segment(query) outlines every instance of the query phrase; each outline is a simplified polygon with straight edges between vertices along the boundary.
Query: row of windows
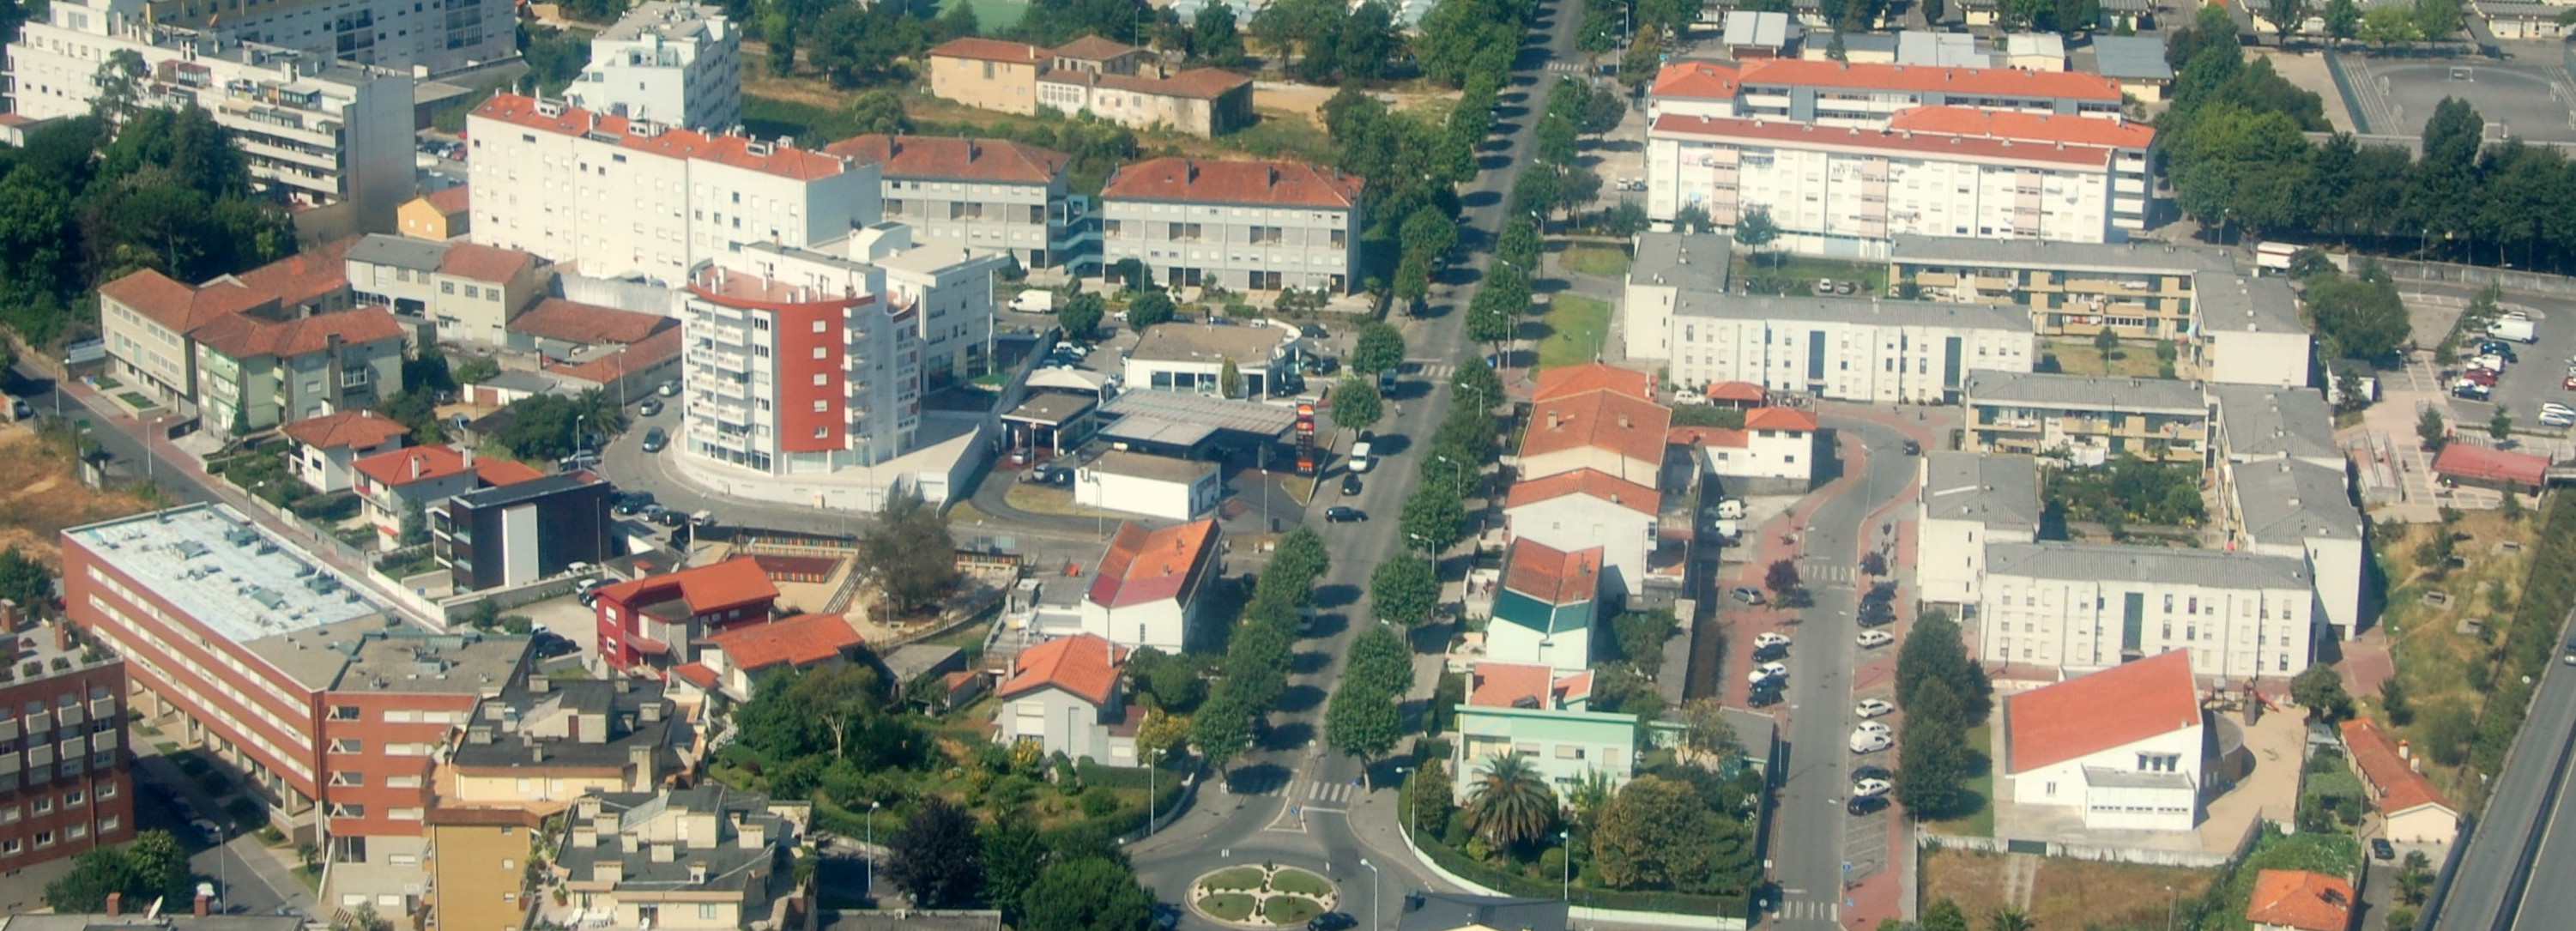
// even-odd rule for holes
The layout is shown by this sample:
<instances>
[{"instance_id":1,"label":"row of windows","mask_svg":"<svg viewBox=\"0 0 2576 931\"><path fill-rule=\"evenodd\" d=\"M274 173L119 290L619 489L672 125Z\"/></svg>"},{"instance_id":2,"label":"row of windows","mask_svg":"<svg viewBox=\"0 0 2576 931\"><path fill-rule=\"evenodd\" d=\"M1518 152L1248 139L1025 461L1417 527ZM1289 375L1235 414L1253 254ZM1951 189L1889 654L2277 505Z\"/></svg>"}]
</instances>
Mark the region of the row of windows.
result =
<instances>
[{"instance_id":1,"label":"row of windows","mask_svg":"<svg viewBox=\"0 0 2576 931\"><path fill-rule=\"evenodd\" d=\"M215 684L233 702L224 711L238 715L244 708L296 742L296 753L288 753L255 728L235 727L239 735L277 760L294 760L310 752L311 744L301 728L287 726L283 719L268 708L265 701L255 701L232 684L231 680L212 673L185 655L162 649L163 644L155 642L147 648L126 639L125 632L146 635L136 620L102 598L91 595L89 605L116 623L93 629L108 646L154 678L182 694L174 696L206 713L216 711L216 706L192 686L174 676L155 659L159 656L169 656L199 680ZM89 570L92 578L119 589L94 566ZM219 654L238 670L238 662L228 654ZM163 616L157 607L152 610L157 617Z\"/></svg>"},{"instance_id":2,"label":"row of windows","mask_svg":"<svg viewBox=\"0 0 2576 931\"><path fill-rule=\"evenodd\" d=\"M31 838L11 837L0 840L0 856L16 856L26 852L31 847L36 850L48 849L65 840L77 841L87 838L91 832L91 824L84 822L77 822L63 827L60 832L50 829L36 832ZM108 816L98 820L96 827L99 834L113 833L121 827L121 817Z\"/></svg>"}]
</instances>

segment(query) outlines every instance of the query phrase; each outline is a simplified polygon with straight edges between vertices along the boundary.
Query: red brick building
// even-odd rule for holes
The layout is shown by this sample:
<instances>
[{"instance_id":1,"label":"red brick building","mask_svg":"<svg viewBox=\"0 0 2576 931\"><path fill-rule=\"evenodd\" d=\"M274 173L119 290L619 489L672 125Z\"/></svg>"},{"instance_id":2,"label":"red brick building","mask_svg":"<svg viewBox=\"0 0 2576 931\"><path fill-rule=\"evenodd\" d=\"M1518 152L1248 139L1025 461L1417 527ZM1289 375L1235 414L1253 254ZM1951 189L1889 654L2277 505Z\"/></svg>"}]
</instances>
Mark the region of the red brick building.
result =
<instances>
[{"instance_id":1,"label":"red brick building","mask_svg":"<svg viewBox=\"0 0 2576 931\"><path fill-rule=\"evenodd\" d=\"M59 623L27 627L0 638L0 780L0 872L13 873L31 865L130 840L134 832L129 764L121 739L126 663L113 653L78 638L70 627Z\"/></svg>"},{"instance_id":2,"label":"red brick building","mask_svg":"<svg viewBox=\"0 0 2576 931\"><path fill-rule=\"evenodd\" d=\"M594 591L600 656L611 667L632 672L640 668L665 671L697 661L697 642L732 625L769 621L779 591L753 556L739 556L719 563L603 586Z\"/></svg>"}]
</instances>

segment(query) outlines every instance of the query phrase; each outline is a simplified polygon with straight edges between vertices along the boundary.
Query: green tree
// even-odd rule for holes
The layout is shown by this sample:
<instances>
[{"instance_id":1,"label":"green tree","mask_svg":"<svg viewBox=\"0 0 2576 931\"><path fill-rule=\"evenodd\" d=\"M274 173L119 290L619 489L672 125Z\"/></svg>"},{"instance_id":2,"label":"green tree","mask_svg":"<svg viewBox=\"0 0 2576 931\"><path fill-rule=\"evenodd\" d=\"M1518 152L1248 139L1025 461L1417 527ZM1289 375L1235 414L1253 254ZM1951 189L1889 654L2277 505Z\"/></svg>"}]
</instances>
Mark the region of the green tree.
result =
<instances>
[{"instance_id":1,"label":"green tree","mask_svg":"<svg viewBox=\"0 0 2576 931\"><path fill-rule=\"evenodd\" d=\"M2306 281L2303 291L2308 313L2324 344L2346 359L2377 360L2395 351L2411 338L2411 325L2407 311L2392 281L2372 265L2364 267L2362 275L2348 277L2336 272L2321 272Z\"/></svg>"},{"instance_id":2,"label":"green tree","mask_svg":"<svg viewBox=\"0 0 2576 931\"><path fill-rule=\"evenodd\" d=\"M2263 18L2273 24L2283 45L2287 44L2291 36L2299 31L2313 12L2312 0L2265 0L2261 10Z\"/></svg>"},{"instance_id":3,"label":"green tree","mask_svg":"<svg viewBox=\"0 0 2576 931\"><path fill-rule=\"evenodd\" d=\"M149 830L138 833L133 841L123 846L94 848L76 858L70 871L44 888L45 903L59 913L97 913L104 910L107 893L119 892L125 902L148 903L156 899L180 902L192 896L195 877L189 869L185 850L168 831Z\"/></svg>"},{"instance_id":4,"label":"green tree","mask_svg":"<svg viewBox=\"0 0 2576 931\"><path fill-rule=\"evenodd\" d=\"M2018 907L2010 905L1997 906L1988 916L1987 931L2036 931L2037 924L2028 914Z\"/></svg>"},{"instance_id":5,"label":"green tree","mask_svg":"<svg viewBox=\"0 0 2576 931\"><path fill-rule=\"evenodd\" d=\"M2462 31L2464 16L2461 0L2415 0L2411 12L2418 30L2424 38L2436 40L2448 39Z\"/></svg>"},{"instance_id":6,"label":"green tree","mask_svg":"<svg viewBox=\"0 0 2576 931\"><path fill-rule=\"evenodd\" d=\"M1019 926L1022 931L1134 931L1148 926L1152 920L1153 896L1138 883L1132 870L1123 863L1103 857L1088 857L1048 865L1023 896Z\"/></svg>"},{"instance_id":7,"label":"green tree","mask_svg":"<svg viewBox=\"0 0 2576 931\"><path fill-rule=\"evenodd\" d=\"M1452 490L1429 487L1417 487L1407 499L1399 515L1399 531L1413 547L1431 555L1443 552L1463 538L1466 513L1460 496Z\"/></svg>"},{"instance_id":8,"label":"green tree","mask_svg":"<svg viewBox=\"0 0 2576 931\"><path fill-rule=\"evenodd\" d=\"M1213 694L1192 718L1190 735L1192 744L1209 765L1222 771L1227 764L1250 746L1252 713L1236 695L1234 690L1221 688Z\"/></svg>"},{"instance_id":9,"label":"green tree","mask_svg":"<svg viewBox=\"0 0 2576 931\"><path fill-rule=\"evenodd\" d=\"M422 504L416 500L408 501L402 516L398 538L399 545L408 547L420 545L429 542L430 536Z\"/></svg>"},{"instance_id":10,"label":"green tree","mask_svg":"<svg viewBox=\"0 0 2576 931\"><path fill-rule=\"evenodd\" d=\"M1191 56L1210 66L1222 68L1236 67L1245 59L1245 51L1232 8L1224 4L1212 4L1201 9L1192 25L1190 45Z\"/></svg>"},{"instance_id":11,"label":"green tree","mask_svg":"<svg viewBox=\"0 0 2576 931\"><path fill-rule=\"evenodd\" d=\"M914 126L904 108L899 94L889 89L878 89L863 93L854 98L850 107L852 128L862 134L902 135L914 132ZM972 10L970 6L960 5L958 9Z\"/></svg>"},{"instance_id":12,"label":"green tree","mask_svg":"<svg viewBox=\"0 0 2576 931\"><path fill-rule=\"evenodd\" d=\"M1618 889L1676 889L1708 882L1709 841L1724 829L1722 820L1688 784L1646 774L1627 783L1601 810L1598 827L1591 834L1593 862L1605 884Z\"/></svg>"},{"instance_id":13,"label":"green tree","mask_svg":"<svg viewBox=\"0 0 2576 931\"><path fill-rule=\"evenodd\" d=\"M2436 451L2447 441L2448 429L2439 411L2431 407L2427 407L2420 414L2417 427L2417 431L2421 444L2426 451Z\"/></svg>"},{"instance_id":14,"label":"green tree","mask_svg":"<svg viewBox=\"0 0 2576 931\"><path fill-rule=\"evenodd\" d=\"M1095 333L1105 313L1105 304L1098 294L1087 292L1079 292L1065 299L1058 312L1058 322L1069 339L1080 340L1086 339Z\"/></svg>"},{"instance_id":15,"label":"green tree","mask_svg":"<svg viewBox=\"0 0 2576 931\"><path fill-rule=\"evenodd\" d=\"M1721 707L1716 701L1706 698L1697 698L1685 702L1681 708L1681 720L1684 726L1681 746L1694 753L1716 758L1722 758L1743 751L1731 726L1726 721Z\"/></svg>"},{"instance_id":16,"label":"green tree","mask_svg":"<svg viewBox=\"0 0 2576 931\"><path fill-rule=\"evenodd\" d=\"M1776 597L1783 596L1802 587L1802 578L1792 560L1784 558L1771 562L1766 569L1764 577L1764 587Z\"/></svg>"},{"instance_id":17,"label":"green tree","mask_svg":"<svg viewBox=\"0 0 2576 931\"><path fill-rule=\"evenodd\" d=\"M2321 663L2310 666L2291 681L2292 700L2305 707L2312 719L2331 723L2352 716L2352 701L2345 689L2339 672L2330 666Z\"/></svg>"},{"instance_id":18,"label":"green tree","mask_svg":"<svg viewBox=\"0 0 2576 931\"><path fill-rule=\"evenodd\" d=\"M1469 827L1482 834L1495 846L1523 848L1547 836L1556 819L1559 805L1552 791L1535 769L1518 754L1499 754L1481 762L1468 790L1465 808Z\"/></svg>"},{"instance_id":19,"label":"green tree","mask_svg":"<svg viewBox=\"0 0 2576 931\"><path fill-rule=\"evenodd\" d=\"M1330 412L1336 424L1346 428L1359 429L1374 426L1383 415L1383 401L1374 379L1354 375L1343 378L1332 390Z\"/></svg>"},{"instance_id":20,"label":"green tree","mask_svg":"<svg viewBox=\"0 0 2576 931\"><path fill-rule=\"evenodd\" d=\"M1960 722L1959 701L1946 683L1933 679L1917 689L1917 703L1906 704L1907 714L1902 726L1895 782L1895 797L1910 810L1926 817L1944 817L1961 811L1969 801L1965 783L1972 776L1970 754Z\"/></svg>"},{"instance_id":21,"label":"green tree","mask_svg":"<svg viewBox=\"0 0 2576 931\"><path fill-rule=\"evenodd\" d=\"M1758 258L1763 248L1777 240L1781 230L1771 216L1767 208L1756 207L1747 209L1739 215L1733 234L1734 241L1751 249L1754 256Z\"/></svg>"},{"instance_id":22,"label":"green tree","mask_svg":"<svg viewBox=\"0 0 2576 931\"><path fill-rule=\"evenodd\" d=\"M1982 668L1967 654L1958 624L1943 610L1927 610L1915 622L1900 649L1897 662L1895 688L1897 703L1907 710L1909 720L1927 716L1920 695L1927 683L1939 681L1957 702L1956 723L1962 731L1984 721L1990 708L1991 686Z\"/></svg>"},{"instance_id":23,"label":"green tree","mask_svg":"<svg viewBox=\"0 0 2576 931\"><path fill-rule=\"evenodd\" d=\"M770 14L762 18L763 33L768 50L766 61L769 71L774 77L793 77L796 54L796 26L793 20L781 14Z\"/></svg>"},{"instance_id":24,"label":"green tree","mask_svg":"<svg viewBox=\"0 0 2576 931\"><path fill-rule=\"evenodd\" d=\"M886 596L889 610L897 616L928 604L948 592L958 579L954 544L944 516L916 493L892 495L875 526L860 538L859 558Z\"/></svg>"},{"instance_id":25,"label":"green tree","mask_svg":"<svg viewBox=\"0 0 2576 931\"><path fill-rule=\"evenodd\" d=\"M2495 411L2488 424L2487 429L2492 439L2499 441L2507 440L2511 436L2514 422L2509 412L2500 407Z\"/></svg>"},{"instance_id":26,"label":"green tree","mask_svg":"<svg viewBox=\"0 0 2576 931\"><path fill-rule=\"evenodd\" d=\"M1611 622L1612 632L1622 654L1629 662L1650 675L1662 667L1664 643L1677 631L1676 616L1668 609L1657 610L1624 612Z\"/></svg>"},{"instance_id":27,"label":"green tree","mask_svg":"<svg viewBox=\"0 0 2576 931\"><path fill-rule=\"evenodd\" d=\"M2114 358L2120 344L2119 336L2107 325L2096 333L2093 343L2097 351L2107 363Z\"/></svg>"},{"instance_id":28,"label":"green tree","mask_svg":"<svg viewBox=\"0 0 2576 931\"><path fill-rule=\"evenodd\" d=\"M2363 16L2356 0L2326 0L2322 12L2325 30L2329 37L2338 42L2347 41L2358 35Z\"/></svg>"},{"instance_id":29,"label":"green tree","mask_svg":"<svg viewBox=\"0 0 2576 931\"><path fill-rule=\"evenodd\" d=\"M978 858L984 873L983 898L991 906L1017 917L1021 895L1034 884L1045 866L1046 846L1034 823L1025 818L998 818L980 830Z\"/></svg>"},{"instance_id":30,"label":"green tree","mask_svg":"<svg viewBox=\"0 0 2576 931\"><path fill-rule=\"evenodd\" d=\"M886 870L889 880L918 907L939 909L961 907L973 903L986 885L980 860L981 846L973 816L943 797L935 795L926 797L900 830L890 839Z\"/></svg>"},{"instance_id":31,"label":"green tree","mask_svg":"<svg viewBox=\"0 0 2576 931\"><path fill-rule=\"evenodd\" d=\"M27 555L14 546L0 547L0 599L14 602L23 609L31 610L50 602L52 589L52 573L39 561Z\"/></svg>"},{"instance_id":32,"label":"green tree","mask_svg":"<svg viewBox=\"0 0 2576 931\"><path fill-rule=\"evenodd\" d=\"M1401 735L1401 724L1398 703L1402 697L1346 680L1334 693L1329 702L1324 724L1327 742L1335 750L1365 760L1382 756L1392 749Z\"/></svg>"},{"instance_id":33,"label":"green tree","mask_svg":"<svg viewBox=\"0 0 2576 931\"><path fill-rule=\"evenodd\" d=\"M1936 901L1923 912L1919 925L1922 931L1970 931L1970 924L1964 912L1958 904L1951 899L1944 897Z\"/></svg>"},{"instance_id":34,"label":"green tree","mask_svg":"<svg viewBox=\"0 0 2576 931\"><path fill-rule=\"evenodd\" d=\"M1459 362L1452 376L1451 387L1461 401L1472 399L1472 403L1453 404L1453 417L1458 409L1475 409L1480 405L1488 409L1503 398L1503 386L1492 368L1481 358L1471 358ZM1487 430L1491 429L1489 420Z\"/></svg>"},{"instance_id":35,"label":"green tree","mask_svg":"<svg viewBox=\"0 0 2576 931\"><path fill-rule=\"evenodd\" d=\"M1242 397L1244 393L1243 379L1238 364L1230 358L1223 358L1221 363L1218 381L1220 396L1229 399L1236 399Z\"/></svg>"},{"instance_id":36,"label":"green tree","mask_svg":"<svg viewBox=\"0 0 2576 931\"><path fill-rule=\"evenodd\" d=\"M1360 374L1372 375L1397 369L1404 359L1406 344L1403 334L1397 327L1383 322L1371 322L1361 329L1349 360L1349 367Z\"/></svg>"},{"instance_id":37,"label":"green tree","mask_svg":"<svg viewBox=\"0 0 2576 931\"><path fill-rule=\"evenodd\" d=\"M1444 759L1433 758L1424 761L1421 767L1407 775L1404 787L1412 818L1411 825L1415 831L1438 832L1446 825L1450 814L1456 810L1451 781L1448 776Z\"/></svg>"},{"instance_id":38,"label":"green tree","mask_svg":"<svg viewBox=\"0 0 2576 931\"><path fill-rule=\"evenodd\" d=\"M2420 23L2410 8L2399 6L2378 6L2363 12L2358 30L2359 37L2368 43L2378 47L2415 42L2422 37Z\"/></svg>"},{"instance_id":39,"label":"green tree","mask_svg":"<svg viewBox=\"0 0 2576 931\"><path fill-rule=\"evenodd\" d=\"M1371 611L1379 620L1410 628L1428 623L1437 607L1440 583L1431 560L1418 555L1406 553L1392 556L1372 570L1370 585Z\"/></svg>"},{"instance_id":40,"label":"green tree","mask_svg":"<svg viewBox=\"0 0 2576 931\"><path fill-rule=\"evenodd\" d=\"M1130 301L1126 323L1130 329L1140 332L1154 325L1170 321L1176 318L1176 308L1168 293L1159 287L1146 286Z\"/></svg>"}]
</instances>

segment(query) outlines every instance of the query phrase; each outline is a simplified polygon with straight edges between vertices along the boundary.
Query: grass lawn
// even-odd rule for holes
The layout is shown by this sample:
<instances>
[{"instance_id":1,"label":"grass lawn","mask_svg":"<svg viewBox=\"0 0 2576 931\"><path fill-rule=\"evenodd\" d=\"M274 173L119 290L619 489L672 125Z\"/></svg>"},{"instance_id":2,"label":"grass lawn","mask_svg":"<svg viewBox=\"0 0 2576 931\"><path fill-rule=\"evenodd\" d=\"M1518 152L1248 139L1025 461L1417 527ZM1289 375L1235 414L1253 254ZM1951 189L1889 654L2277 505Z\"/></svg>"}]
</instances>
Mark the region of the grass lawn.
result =
<instances>
[{"instance_id":1,"label":"grass lawn","mask_svg":"<svg viewBox=\"0 0 2576 931\"><path fill-rule=\"evenodd\" d=\"M118 394L119 399L137 410L148 410L158 406L147 397L137 392L127 391Z\"/></svg>"},{"instance_id":2,"label":"grass lawn","mask_svg":"<svg viewBox=\"0 0 2576 931\"><path fill-rule=\"evenodd\" d=\"M2216 871L2052 858L2043 858L2033 878L2030 914L2040 928L2162 928L2170 901L2193 902L2216 877ZM2006 854L1936 848L1925 853L1921 870L1921 897L1925 904L1949 897L1969 915L1981 918L2003 903Z\"/></svg>"},{"instance_id":3,"label":"grass lawn","mask_svg":"<svg viewBox=\"0 0 2576 931\"><path fill-rule=\"evenodd\" d=\"M1247 866L1225 869L1212 874L1199 881L1199 887L1214 890L1247 890L1259 888L1264 876L1262 869Z\"/></svg>"},{"instance_id":4,"label":"grass lawn","mask_svg":"<svg viewBox=\"0 0 2576 931\"><path fill-rule=\"evenodd\" d=\"M1317 901L1295 896L1273 896L1264 903L1263 917L1274 924L1282 926L1302 926L1310 919L1324 911Z\"/></svg>"},{"instance_id":5,"label":"grass lawn","mask_svg":"<svg viewBox=\"0 0 2576 931\"><path fill-rule=\"evenodd\" d=\"M1769 251L1762 253L1758 265L1752 263L1751 256L1739 251L1732 258L1731 273L1738 278L1761 277L1786 277L1803 282L1799 293L1812 293L1812 286L1817 279L1829 278L1839 281L1848 280L1861 282L1853 297L1885 295L1887 286L1885 264L1858 263L1819 257L1794 255Z\"/></svg>"},{"instance_id":6,"label":"grass lawn","mask_svg":"<svg viewBox=\"0 0 2576 931\"><path fill-rule=\"evenodd\" d=\"M1564 268L1583 274L1600 277L1621 277L1625 275L1630 263L1628 256L1623 251L1616 248L1596 246L1578 246L1568 248L1559 259Z\"/></svg>"},{"instance_id":7,"label":"grass lawn","mask_svg":"<svg viewBox=\"0 0 2576 931\"><path fill-rule=\"evenodd\" d=\"M1256 901L1250 896L1238 893L1222 893L1204 897L1195 904L1198 908L1209 915L1223 921L1234 922L1244 921L1251 916Z\"/></svg>"},{"instance_id":8,"label":"grass lawn","mask_svg":"<svg viewBox=\"0 0 2576 931\"><path fill-rule=\"evenodd\" d=\"M1253 155L1267 157L1295 157L1317 163L1334 162L1334 147L1325 130L1315 122L1301 115L1282 110L1256 109L1258 120L1253 124L1223 138L1232 146Z\"/></svg>"},{"instance_id":9,"label":"grass lawn","mask_svg":"<svg viewBox=\"0 0 2576 931\"><path fill-rule=\"evenodd\" d=\"M1022 18L1030 5L1024 0L947 0L939 6L943 12L961 5L971 7L975 15L979 29L987 34L1013 26Z\"/></svg>"},{"instance_id":10,"label":"grass lawn","mask_svg":"<svg viewBox=\"0 0 2576 931\"><path fill-rule=\"evenodd\" d=\"M1291 893L1319 898L1332 895L1337 891L1332 883L1310 872L1293 868L1282 868L1271 876L1271 887L1274 891Z\"/></svg>"},{"instance_id":11,"label":"grass lawn","mask_svg":"<svg viewBox=\"0 0 2576 931\"><path fill-rule=\"evenodd\" d=\"M1108 512L1073 504L1071 490L1033 483L1014 482L1005 495L1006 502L1013 507L1033 513L1079 516L1098 516Z\"/></svg>"},{"instance_id":12,"label":"grass lawn","mask_svg":"<svg viewBox=\"0 0 2576 931\"><path fill-rule=\"evenodd\" d=\"M2047 340L2043 346L2043 356L2054 359L2061 373L2077 375L2098 375L2155 378L2163 377L2161 364L2152 345L2125 343L2115 351L2118 357L2106 363L2090 339Z\"/></svg>"},{"instance_id":13,"label":"grass lawn","mask_svg":"<svg viewBox=\"0 0 2576 931\"><path fill-rule=\"evenodd\" d=\"M1550 308L1542 319L1546 334L1537 348L1537 368L1542 369L1591 362L1597 355L1605 342L1611 307L1606 301L1560 292L1553 297Z\"/></svg>"},{"instance_id":14,"label":"grass lawn","mask_svg":"<svg viewBox=\"0 0 2576 931\"><path fill-rule=\"evenodd\" d=\"M1973 798L1974 810L1968 814L1954 819L1926 822L1927 829L1934 833L1981 837L1994 837L1994 811L1991 801L1994 790L1993 766L1985 751L1991 744L1991 725L1980 725L1967 731L1966 742L1977 753L1973 762L1983 763L1975 775L1965 783L1965 792Z\"/></svg>"},{"instance_id":15,"label":"grass lawn","mask_svg":"<svg viewBox=\"0 0 2576 931\"><path fill-rule=\"evenodd\" d=\"M2366 711L2398 738L2435 755L2427 724L2455 706L2475 716L2484 704L2492 644L2477 634L2461 632L2459 622L2465 618L2485 619L2490 636L2500 636L2509 622L2530 562L2529 550L2539 526L2537 513L2515 522L2491 511L2468 512L2452 529L2470 538L2455 542L2455 555L2465 563L2437 578L2411 561L2415 550L2439 533L2439 524L2406 525L2403 536L2388 545L2373 547L2391 587L2380 622L2388 632L2395 668L2415 713L2408 725L2391 726L2375 692L2358 695ZM2424 774L2458 798L2471 786L2454 785L2455 780L2476 781L2461 768L2427 761ZM2450 597L2450 606L2439 609L2423 602L2424 593L2439 590ZM2496 553L2499 542L2518 542L2526 548L2520 553Z\"/></svg>"}]
</instances>

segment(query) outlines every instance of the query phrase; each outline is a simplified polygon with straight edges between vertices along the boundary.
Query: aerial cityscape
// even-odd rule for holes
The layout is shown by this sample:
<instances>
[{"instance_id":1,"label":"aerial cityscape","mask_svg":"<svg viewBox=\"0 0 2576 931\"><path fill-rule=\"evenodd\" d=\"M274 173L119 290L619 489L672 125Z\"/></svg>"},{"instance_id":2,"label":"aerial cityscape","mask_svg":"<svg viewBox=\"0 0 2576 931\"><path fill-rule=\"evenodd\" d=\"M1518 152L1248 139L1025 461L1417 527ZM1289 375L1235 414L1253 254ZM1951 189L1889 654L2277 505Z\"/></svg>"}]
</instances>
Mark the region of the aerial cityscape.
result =
<instances>
[{"instance_id":1,"label":"aerial cityscape","mask_svg":"<svg viewBox=\"0 0 2576 931\"><path fill-rule=\"evenodd\" d=\"M2541 931L2576 913L2576 653L2576 355L2576 6L2503 0L1237 0L0 0L0 647L0 931Z\"/></svg>"}]
</instances>

